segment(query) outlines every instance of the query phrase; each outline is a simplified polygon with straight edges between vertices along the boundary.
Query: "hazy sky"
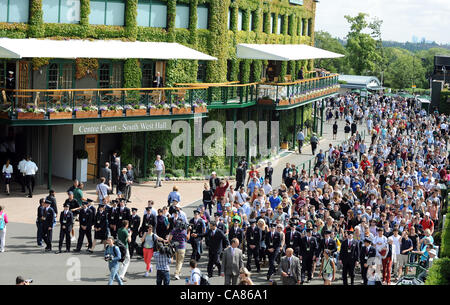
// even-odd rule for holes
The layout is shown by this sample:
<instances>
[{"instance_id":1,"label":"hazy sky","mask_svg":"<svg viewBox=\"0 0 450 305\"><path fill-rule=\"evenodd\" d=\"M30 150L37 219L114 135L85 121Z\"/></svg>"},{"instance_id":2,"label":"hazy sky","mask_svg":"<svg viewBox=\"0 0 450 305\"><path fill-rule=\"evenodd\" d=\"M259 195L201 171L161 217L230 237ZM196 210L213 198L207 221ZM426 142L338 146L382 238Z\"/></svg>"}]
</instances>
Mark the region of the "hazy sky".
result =
<instances>
[{"instance_id":1,"label":"hazy sky","mask_svg":"<svg viewBox=\"0 0 450 305\"><path fill-rule=\"evenodd\" d=\"M377 17L383 21L382 30L383 39L403 42L408 41L412 41L413 35L421 39L424 37L428 40L440 43L450 43L450 0L321 0L317 3L316 22L316 31L322 30L330 33L334 36L344 38L348 32L349 26L343 15L349 15L354 16L361 12L367 13L372 17Z\"/></svg>"}]
</instances>

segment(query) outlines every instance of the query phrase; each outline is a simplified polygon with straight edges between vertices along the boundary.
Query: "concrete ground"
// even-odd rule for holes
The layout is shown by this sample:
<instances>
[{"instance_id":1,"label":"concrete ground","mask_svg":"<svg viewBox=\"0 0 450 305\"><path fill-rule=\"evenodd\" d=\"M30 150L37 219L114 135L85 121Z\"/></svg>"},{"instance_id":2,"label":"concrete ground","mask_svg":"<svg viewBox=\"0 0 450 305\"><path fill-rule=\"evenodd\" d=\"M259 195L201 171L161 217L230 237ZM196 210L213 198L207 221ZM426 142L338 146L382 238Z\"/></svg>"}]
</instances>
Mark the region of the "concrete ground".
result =
<instances>
[{"instance_id":1,"label":"concrete ground","mask_svg":"<svg viewBox=\"0 0 450 305\"><path fill-rule=\"evenodd\" d=\"M0 253L0 284L13 284L16 276L21 275L26 278L33 278L36 284L106 284L108 277L107 263L103 259L103 245L97 245L94 254L89 254L85 252L54 254L54 252L45 253L43 248L37 248L35 219L39 198L47 196L47 191L44 186L36 188L33 198L26 198L16 185L11 196L1 195L0 204L4 207L10 222L7 227L6 247L4 253ZM139 208L138 214L142 215L148 199L154 200L156 209L166 205L168 194L174 185L178 186L182 197L181 203L188 217L192 217L192 210L202 203L200 199L205 181L196 181L192 182L167 182L160 188L154 188L154 182L146 183L133 186L130 206ZM273 162L274 171L272 184L278 186L281 182L281 175L286 162L299 164L312 158L310 146L306 145L303 149L303 154L292 153ZM126 284L155 284L156 271L152 273L150 277L144 279L145 265L143 261L133 258L126 276L129 280ZM344 123L339 121L340 130L337 140L332 140L332 125L324 124L323 140L319 143L319 148L327 149L329 144L340 144L344 140L343 129ZM55 180L54 185L59 209L62 209L62 204L67 196L66 191L71 185L71 181ZM188 244L181 280L176 281L171 280L171 284L184 285L184 279L189 273L188 264L192 248ZM256 284L267 284L266 277L268 267L264 267L260 274L254 273L252 278ZM95 185L87 184L85 188L86 197L95 199ZM53 249L57 251L57 244L59 236L59 224L54 228L53 241ZM199 269L206 273L207 259L207 253L204 253L199 263ZM211 280L211 284L223 284L223 278L217 277L217 270ZM318 277L317 267L316 278L307 285L324 283ZM339 271L334 285L342 284ZM281 277L277 275L272 278L279 281ZM171 269L171 275L176 265L172 264ZM76 224L76 236L78 236L78 225ZM76 244L72 243L72 250ZM359 129L365 128L359 125Z\"/></svg>"}]
</instances>

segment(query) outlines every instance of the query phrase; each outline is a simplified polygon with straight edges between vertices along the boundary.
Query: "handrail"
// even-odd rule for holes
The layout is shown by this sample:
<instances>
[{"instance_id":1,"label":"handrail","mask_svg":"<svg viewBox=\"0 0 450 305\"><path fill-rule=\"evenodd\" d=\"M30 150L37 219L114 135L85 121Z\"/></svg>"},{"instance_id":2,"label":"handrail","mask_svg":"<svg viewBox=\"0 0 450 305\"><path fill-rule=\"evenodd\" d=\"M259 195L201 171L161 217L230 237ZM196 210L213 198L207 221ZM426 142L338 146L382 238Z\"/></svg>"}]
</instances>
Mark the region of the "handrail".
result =
<instances>
[{"instance_id":1,"label":"handrail","mask_svg":"<svg viewBox=\"0 0 450 305\"><path fill-rule=\"evenodd\" d=\"M331 75L322 77L319 77L307 79L298 80L293 82L279 83L265 83L265 85L272 85L276 86L277 84L278 86L293 85L303 83L316 80L319 80L331 78L338 76L340 74L335 74Z\"/></svg>"},{"instance_id":2,"label":"handrail","mask_svg":"<svg viewBox=\"0 0 450 305\"><path fill-rule=\"evenodd\" d=\"M188 86L192 87L203 86L212 87L223 86L233 84L237 84L240 82L238 81L230 81L232 82L214 83L176 83L175 86Z\"/></svg>"},{"instance_id":3,"label":"handrail","mask_svg":"<svg viewBox=\"0 0 450 305\"><path fill-rule=\"evenodd\" d=\"M256 85L260 84L262 83L256 82L252 83L242 84L226 85L220 87L244 87Z\"/></svg>"},{"instance_id":4,"label":"handrail","mask_svg":"<svg viewBox=\"0 0 450 305\"><path fill-rule=\"evenodd\" d=\"M209 87L167 87L165 88L104 88L74 89L6 89L0 88L0 90L4 90L10 92L83 92L90 91L94 92L99 91L152 91L184 90L189 90L206 89Z\"/></svg>"}]
</instances>

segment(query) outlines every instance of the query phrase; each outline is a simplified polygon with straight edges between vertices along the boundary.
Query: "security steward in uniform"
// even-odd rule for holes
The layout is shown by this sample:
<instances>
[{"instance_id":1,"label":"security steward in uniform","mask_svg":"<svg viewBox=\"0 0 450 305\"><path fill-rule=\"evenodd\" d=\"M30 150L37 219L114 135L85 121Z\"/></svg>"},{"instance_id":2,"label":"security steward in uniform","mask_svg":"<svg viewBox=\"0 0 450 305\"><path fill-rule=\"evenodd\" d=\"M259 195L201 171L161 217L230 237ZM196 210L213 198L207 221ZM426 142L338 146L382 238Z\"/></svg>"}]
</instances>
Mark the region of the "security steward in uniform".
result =
<instances>
[{"instance_id":1,"label":"security steward in uniform","mask_svg":"<svg viewBox=\"0 0 450 305\"><path fill-rule=\"evenodd\" d=\"M326 249L330 250L330 257L334 257L334 254L337 250L337 246L335 240L334 241L331 237L331 231L327 230L325 230L324 233L324 237L322 241L321 242L321 248L320 246L321 251L319 252L324 253L322 252Z\"/></svg>"},{"instance_id":2,"label":"security steward in uniform","mask_svg":"<svg viewBox=\"0 0 450 305\"><path fill-rule=\"evenodd\" d=\"M290 222L285 234L285 249L292 248L294 251L294 255L298 257L299 255L300 246L301 236L300 232L297 231L295 227L296 227L294 222Z\"/></svg>"},{"instance_id":3,"label":"security steward in uniform","mask_svg":"<svg viewBox=\"0 0 450 305\"><path fill-rule=\"evenodd\" d=\"M376 254L376 248L371 245L371 241L369 238L365 238L364 241L364 246L361 247L360 256L361 273L364 283L364 285L367 285L368 281L367 277L367 273L369 265L368 264L368 260L371 258L375 258Z\"/></svg>"},{"instance_id":4,"label":"security steward in uniform","mask_svg":"<svg viewBox=\"0 0 450 305\"><path fill-rule=\"evenodd\" d=\"M130 222L131 218L131 213L129 208L125 206L125 203L126 199L120 197L119 206L116 210L117 222L117 230L123 227L123 221L126 220Z\"/></svg>"},{"instance_id":5,"label":"security steward in uniform","mask_svg":"<svg viewBox=\"0 0 450 305\"><path fill-rule=\"evenodd\" d=\"M275 273L275 260L278 255L280 251L281 241L281 237L280 233L275 230L276 226L276 223L271 223L270 226L270 232L265 235L266 253L268 255L269 261L269 269L267 275L267 280L270 280L271 276Z\"/></svg>"},{"instance_id":6,"label":"security steward in uniform","mask_svg":"<svg viewBox=\"0 0 450 305\"><path fill-rule=\"evenodd\" d=\"M339 256L339 261L342 266L342 277L344 285L348 285L347 275L350 275L351 281L351 285L354 285L354 271L356 262L359 260L359 246L357 241L353 239L353 231L347 231L347 237L341 244Z\"/></svg>"},{"instance_id":7,"label":"security steward in uniform","mask_svg":"<svg viewBox=\"0 0 450 305\"><path fill-rule=\"evenodd\" d=\"M80 210L79 219L80 226L79 231L79 236L78 240L77 247L74 251L75 252L80 252L81 250L82 245L83 243L84 237L85 235L88 241L88 247L87 252L92 253L93 253L91 249L92 247L92 236L91 232L92 228L92 221L94 217L92 215L92 210L88 208L88 203L87 201L83 201L82 206L84 207Z\"/></svg>"},{"instance_id":8,"label":"security steward in uniform","mask_svg":"<svg viewBox=\"0 0 450 305\"><path fill-rule=\"evenodd\" d=\"M46 244L45 252L50 252L52 247L52 241L53 225L55 217L55 213L53 209L50 207L51 203L49 200L45 200L44 205L45 209L44 207L43 218L44 216L42 227L43 239Z\"/></svg>"},{"instance_id":9,"label":"security steward in uniform","mask_svg":"<svg viewBox=\"0 0 450 305\"><path fill-rule=\"evenodd\" d=\"M219 259L221 252L222 254L223 245L226 244L225 248L229 246L228 240L222 230L218 229L216 221L212 221L209 223L210 227L204 234L198 234L199 237L206 237L206 243L208 247L208 264L207 269L208 273L208 277L212 278L213 274L213 268L215 264L218 268L218 274L220 277L221 269L221 263Z\"/></svg>"},{"instance_id":10,"label":"security steward in uniform","mask_svg":"<svg viewBox=\"0 0 450 305\"><path fill-rule=\"evenodd\" d=\"M199 234L204 234L206 230L206 225L204 221L200 216L200 211L198 210L194 210L194 216L189 222L189 224L191 228L191 238L190 236L189 242L192 246L192 250L191 259L198 261L200 260L202 249L201 250L202 237L199 236Z\"/></svg>"},{"instance_id":11,"label":"security steward in uniform","mask_svg":"<svg viewBox=\"0 0 450 305\"><path fill-rule=\"evenodd\" d=\"M237 218L233 218L233 227L229 229L228 238L230 245L233 238L237 238L239 241L239 245L242 246L243 244L244 235L244 231L243 229L239 227L240 223L240 220Z\"/></svg>"},{"instance_id":12,"label":"security steward in uniform","mask_svg":"<svg viewBox=\"0 0 450 305\"><path fill-rule=\"evenodd\" d=\"M301 254L300 259L302 260L301 281L303 285L305 277L305 272L307 276L307 284L311 280L312 276L312 272L313 264L316 259L316 254L319 248L317 240L312 234L313 229L307 227L306 232L306 236L302 237L301 241L300 254Z\"/></svg>"},{"instance_id":13,"label":"security steward in uniform","mask_svg":"<svg viewBox=\"0 0 450 305\"><path fill-rule=\"evenodd\" d=\"M247 264L246 266L249 271L251 271L251 264L252 256L254 258L258 274L260 271L260 265L259 256L261 237L261 231L256 225L256 219L249 219L250 227L247 228L246 232L247 254Z\"/></svg>"},{"instance_id":14,"label":"security steward in uniform","mask_svg":"<svg viewBox=\"0 0 450 305\"><path fill-rule=\"evenodd\" d=\"M139 236L141 237L145 234L144 233L148 231L149 226L153 226L153 230L155 231L156 221L156 217L152 212L151 214L152 207L147 207L145 208L147 213L143 215L141 227L139 232Z\"/></svg>"},{"instance_id":15,"label":"security steward in uniform","mask_svg":"<svg viewBox=\"0 0 450 305\"><path fill-rule=\"evenodd\" d=\"M131 209L132 213L130 223L131 236L130 249L130 258L132 258L134 253L134 252L138 246L137 242L136 244L136 239L139 234L139 230L141 219L140 221L140 216L137 215L138 208L133 208Z\"/></svg>"},{"instance_id":16,"label":"security steward in uniform","mask_svg":"<svg viewBox=\"0 0 450 305\"><path fill-rule=\"evenodd\" d=\"M66 251L64 252L70 252L71 241L71 237L70 234L72 230L74 219L73 213L69 210L70 206L68 203L63 204L64 209L60 214L60 218L59 220L60 224L59 245L59 249L57 253L61 253L62 251L62 247L64 239L65 237L66 241Z\"/></svg>"},{"instance_id":17,"label":"security steward in uniform","mask_svg":"<svg viewBox=\"0 0 450 305\"><path fill-rule=\"evenodd\" d=\"M101 240L101 241L104 245L105 248L106 246L106 240L108 236L108 215L106 211L105 206L104 204L99 204L97 212L95 216L94 223L94 234L93 247L92 247L94 250L95 246L96 240Z\"/></svg>"},{"instance_id":18,"label":"security steward in uniform","mask_svg":"<svg viewBox=\"0 0 450 305\"><path fill-rule=\"evenodd\" d=\"M115 240L117 237L117 205L118 201L116 200L112 200L111 202L111 206L106 206L107 217L109 228L110 234Z\"/></svg>"}]
</instances>

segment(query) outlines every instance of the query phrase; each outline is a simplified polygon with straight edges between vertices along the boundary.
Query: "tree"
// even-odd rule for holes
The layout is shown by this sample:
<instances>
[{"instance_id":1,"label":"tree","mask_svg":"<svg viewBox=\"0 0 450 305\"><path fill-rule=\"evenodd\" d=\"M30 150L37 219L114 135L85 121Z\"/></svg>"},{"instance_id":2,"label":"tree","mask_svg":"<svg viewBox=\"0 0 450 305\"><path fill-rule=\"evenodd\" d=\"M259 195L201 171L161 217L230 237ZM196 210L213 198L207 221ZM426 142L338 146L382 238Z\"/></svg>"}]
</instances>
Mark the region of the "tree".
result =
<instances>
[{"instance_id":1,"label":"tree","mask_svg":"<svg viewBox=\"0 0 450 305\"><path fill-rule=\"evenodd\" d=\"M404 49L394 48L385 48L387 67L385 74L385 85L389 87L399 89L406 88L410 88L415 85L419 88L425 87L427 83L425 76L425 69L420 58L418 58L415 54Z\"/></svg>"},{"instance_id":2,"label":"tree","mask_svg":"<svg viewBox=\"0 0 450 305\"><path fill-rule=\"evenodd\" d=\"M338 39L334 38L328 32L320 31L315 33L315 45L316 47L340 54L347 55L347 52L345 48ZM346 56L342 58L330 59L321 59L315 60L316 66L323 68L331 72L335 73L339 73L346 74L350 72L350 68Z\"/></svg>"},{"instance_id":3,"label":"tree","mask_svg":"<svg viewBox=\"0 0 450 305\"><path fill-rule=\"evenodd\" d=\"M380 56L377 50L377 43L371 34L362 32L365 30L376 29L376 25L367 22L366 17L369 15L364 13L359 13L357 16L353 17L346 15L345 17L350 24L351 28L347 36L347 43L346 48L348 52L348 59L352 64L355 74L360 75L366 74L366 71L375 71L375 64L380 61Z\"/></svg>"}]
</instances>

